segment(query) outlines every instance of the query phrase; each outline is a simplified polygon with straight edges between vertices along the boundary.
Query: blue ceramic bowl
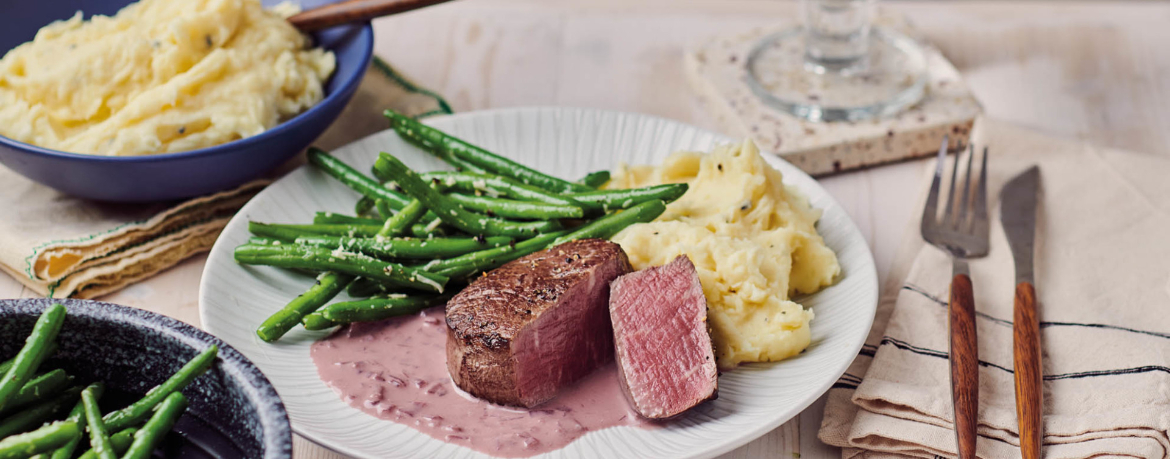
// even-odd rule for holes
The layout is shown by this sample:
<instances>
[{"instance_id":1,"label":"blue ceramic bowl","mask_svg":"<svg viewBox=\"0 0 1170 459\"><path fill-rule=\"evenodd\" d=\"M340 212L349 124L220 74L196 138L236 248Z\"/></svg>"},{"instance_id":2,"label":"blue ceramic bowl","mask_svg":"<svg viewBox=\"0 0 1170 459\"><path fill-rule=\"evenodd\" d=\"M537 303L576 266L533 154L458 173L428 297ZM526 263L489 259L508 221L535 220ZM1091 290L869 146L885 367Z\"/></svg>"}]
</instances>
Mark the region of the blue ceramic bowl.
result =
<instances>
[{"instance_id":1,"label":"blue ceramic bowl","mask_svg":"<svg viewBox=\"0 0 1170 459\"><path fill-rule=\"evenodd\" d=\"M67 307L68 313L57 339L58 349L41 367L64 369L79 385L103 380L107 388L101 400L103 412L118 409L133 402L174 373L187 361L212 344L220 346L219 358L213 367L182 391L189 399L189 407L160 446L163 457L287 459L291 457L292 434L285 407L267 378L243 355L214 336L171 318L146 311L107 303L79 300L16 299L0 301L0 361L13 357L20 349L38 317L51 303L61 303Z\"/></svg>"},{"instance_id":2,"label":"blue ceramic bowl","mask_svg":"<svg viewBox=\"0 0 1170 459\"><path fill-rule=\"evenodd\" d=\"M310 144L336 119L355 92L372 57L373 31L368 24L336 27L314 34L316 44L334 52L337 62L336 70L326 85L324 101L293 118L261 134L214 147L177 153L132 157L110 157L61 152L35 146L0 136L0 163L31 179L77 197L105 201L128 202L162 201L193 197L231 188L251 180L281 164ZM32 39L38 29L55 20L70 18L76 11L83 11L87 18L93 14L112 15L131 0L54 0L50 1L15 1L0 7L0 52L4 52ZM307 0L299 3L306 9L328 1ZM267 6L280 0L263 0Z\"/></svg>"}]
</instances>

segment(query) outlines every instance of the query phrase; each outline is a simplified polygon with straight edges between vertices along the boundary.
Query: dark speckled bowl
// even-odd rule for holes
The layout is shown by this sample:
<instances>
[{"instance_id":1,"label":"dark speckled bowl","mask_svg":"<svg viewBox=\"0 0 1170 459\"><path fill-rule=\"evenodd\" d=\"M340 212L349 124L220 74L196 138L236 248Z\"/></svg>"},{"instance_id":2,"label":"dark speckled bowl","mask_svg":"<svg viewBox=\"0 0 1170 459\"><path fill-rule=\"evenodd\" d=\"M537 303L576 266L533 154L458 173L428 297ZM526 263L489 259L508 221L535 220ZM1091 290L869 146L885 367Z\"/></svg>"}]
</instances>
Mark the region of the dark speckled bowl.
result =
<instances>
[{"instance_id":1,"label":"dark speckled bowl","mask_svg":"<svg viewBox=\"0 0 1170 459\"><path fill-rule=\"evenodd\" d=\"M249 458L282 459L291 457L291 430L285 407L267 378L244 356L214 336L171 318L142 310L101 302L77 300L20 299L0 301L0 361L13 357L19 350L41 312L53 302L61 302L69 310L58 340L59 349L43 367L62 368L83 383L101 379L108 387L102 402L104 410L117 409L135 400L152 387L162 382L201 350L214 343L220 347L219 360L212 369L183 391L191 405L159 449L165 457L202 458Z\"/></svg>"}]
</instances>

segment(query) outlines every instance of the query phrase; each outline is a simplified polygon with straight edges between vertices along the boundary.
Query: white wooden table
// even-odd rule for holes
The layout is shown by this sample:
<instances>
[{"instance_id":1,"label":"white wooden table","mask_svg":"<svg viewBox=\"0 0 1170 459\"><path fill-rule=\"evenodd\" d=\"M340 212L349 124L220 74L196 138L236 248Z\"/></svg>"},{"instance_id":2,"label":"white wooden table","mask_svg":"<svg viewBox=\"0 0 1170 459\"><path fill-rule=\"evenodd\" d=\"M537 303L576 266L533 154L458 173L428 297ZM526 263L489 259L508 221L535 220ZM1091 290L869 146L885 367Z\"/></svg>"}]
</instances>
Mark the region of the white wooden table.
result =
<instances>
[{"instance_id":1,"label":"white wooden table","mask_svg":"<svg viewBox=\"0 0 1170 459\"><path fill-rule=\"evenodd\" d=\"M715 122L696 102L683 74L682 52L709 37L794 19L796 3L770 0L465 0L376 21L376 52L413 79L446 96L456 111L513 106L552 105L593 107L655 114L716 130ZM962 71L990 116L1053 133L1142 152L1170 155L1170 56L1163 48L1170 40L1170 4L1107 2L946 2L889 2L884 6L905 13ZM909 162L823 179L822 183L843 205L869 240L883 281L906 228L918 211L912 207L922 176L922 162ZM196 256L153 278L101 299L148 309L198 325L197 291L205 256ZM815 439L821 416L819 403L771 433L727 455L736 458L839 457L839 453ZM298 438L294 448L297 459L341 457ZM35 296L13 280L0 276L0 298Z\"/></svg>"}]
</instances>

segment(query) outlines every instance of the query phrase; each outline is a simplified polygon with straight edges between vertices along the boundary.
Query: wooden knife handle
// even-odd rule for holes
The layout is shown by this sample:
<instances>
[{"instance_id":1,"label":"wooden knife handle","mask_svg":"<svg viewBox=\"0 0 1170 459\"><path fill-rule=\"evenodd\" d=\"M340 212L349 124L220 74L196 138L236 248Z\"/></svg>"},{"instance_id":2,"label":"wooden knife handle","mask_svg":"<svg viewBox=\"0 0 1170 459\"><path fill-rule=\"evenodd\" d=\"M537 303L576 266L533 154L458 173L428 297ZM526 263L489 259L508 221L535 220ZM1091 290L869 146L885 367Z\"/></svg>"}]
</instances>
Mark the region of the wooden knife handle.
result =
<instances>
[{"instance_id":1,"label":"wooden knife handle","mask_svg":"<svg viewBox=\"0 0 1170 459\"><path fill-rule=\"evenodd\" d=\"M1042 380L1039 323L1035 299L1035 291L1032 283L1022 282L1017 285L1015 290L1013 331L1014 339L1014 356L1015 390L1022 459L1039 459L1041 455L1042 433Z\"/></svg>"},{"instance_id":2,"label":"wooden knife handle","mask_svg":"<svg viewBox=\"0 0 1170 459\"><path fill-rule=\"evenodd\" d=\"M958 453L959 459L976 459L976 451L979 377L977 340L974 300L971 279L967 274L958 274L952 277L949 308L951 386Z\"/></svg>"},{"instance_id":3,"label":"wooden knife handle","mask_svg":"<svg viewBox=\"0 0 1170 459\"><path fill-rule=\"evenodd\" d=\"M346 23L367 21L374 18L412 10L444 2L449 0L346 0L302 12L288 18L289 22L302 31L308 32Z\"/></svg>"}]
</instances>

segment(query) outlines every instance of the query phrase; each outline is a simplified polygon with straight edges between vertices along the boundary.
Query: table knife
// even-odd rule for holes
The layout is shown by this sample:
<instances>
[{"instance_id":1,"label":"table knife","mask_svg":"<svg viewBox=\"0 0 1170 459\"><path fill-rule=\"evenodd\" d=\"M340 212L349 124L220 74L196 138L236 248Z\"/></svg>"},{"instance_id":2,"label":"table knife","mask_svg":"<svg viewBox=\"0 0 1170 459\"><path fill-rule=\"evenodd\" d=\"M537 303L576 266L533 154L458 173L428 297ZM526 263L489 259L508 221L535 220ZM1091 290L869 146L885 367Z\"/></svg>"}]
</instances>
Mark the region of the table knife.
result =
<instances>
[{"instance_id":1,"label":"table knife","mask_svg":"<svg viewBox=\"0 0 1170 459\"><path fill-rule=\"evenodd\" d=\"M1034 244L1040 175L1038 166L1033 166L1006 184L1001 193L1001 221L1014 258L1016 279L1013 320L1013 345L1015 389L1021 453L1023 459L1037 459L1041 458L1042 428L1042 380L1039 323L1034 286L1033 269Z\"/></svg>"}]
</instances>

